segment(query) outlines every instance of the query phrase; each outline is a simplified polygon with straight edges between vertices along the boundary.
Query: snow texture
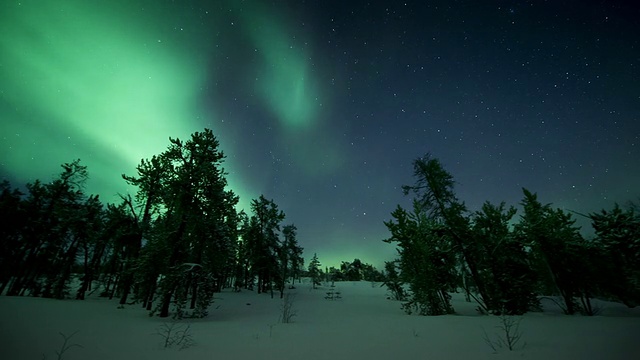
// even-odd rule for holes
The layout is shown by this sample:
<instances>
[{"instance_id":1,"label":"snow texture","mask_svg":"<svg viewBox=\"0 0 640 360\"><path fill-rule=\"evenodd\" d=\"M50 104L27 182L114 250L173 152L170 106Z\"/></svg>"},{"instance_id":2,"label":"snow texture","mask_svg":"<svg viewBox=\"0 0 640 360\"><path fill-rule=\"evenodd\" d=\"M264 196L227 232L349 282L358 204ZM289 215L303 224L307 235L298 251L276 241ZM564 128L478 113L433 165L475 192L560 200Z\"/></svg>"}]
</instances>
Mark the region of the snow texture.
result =
<instances>
[{"instance_id":1,"label":"snow texture","mask_svg":"<svg viewBox=\"0 0 640 360\"><path fill-rule=\"evenodd\" d=\"M172 320L152 317L138 305L129 305L119 310L116 302L94 297L83 301L0 296L0 360L54 359L62 344L62 333L69 335L77 331L69 342L83 346L70 348L63 356L64 360L87 359L101 360L112 359L268 359L382 359L635 359L640 358L640 309L629 309L620 304L593 300L602 310L599 316L564 316L551 300L543 300L544 312L526 314L520 324L524 348L513 352L501 348L496 354L485 341L485 333L491 337L496 336L499 317L476 314L474 303L466 303L462 294L455 294L452 303L459 314L433 317L403 314L398 301L389 300L385 289L367 282L339 282L331 289L328 283L313 291L309 282L297 285L294 307L297 314L289 324L278 323L283 300L245 290L238 293L226 290L218 294L207 318L182 320L189 324L194 345L186 349L164 348L162 337L156 334L158 328ZM333 289L341 292L342 298L331 302L325 299L326 293Z\"/></svg>"}]
</instances>

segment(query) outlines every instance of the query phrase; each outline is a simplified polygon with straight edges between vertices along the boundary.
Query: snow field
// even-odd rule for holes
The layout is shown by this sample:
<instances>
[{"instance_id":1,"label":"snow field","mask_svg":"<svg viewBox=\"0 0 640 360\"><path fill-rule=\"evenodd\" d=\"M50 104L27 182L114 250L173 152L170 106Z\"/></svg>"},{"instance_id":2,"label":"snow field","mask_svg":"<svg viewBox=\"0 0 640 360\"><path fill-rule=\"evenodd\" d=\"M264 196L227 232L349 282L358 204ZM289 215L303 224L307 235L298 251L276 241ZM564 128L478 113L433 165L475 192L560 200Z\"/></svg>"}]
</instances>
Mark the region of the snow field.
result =
<instances>
[{"instance_id":1,"label":"snow field","mask_svg":"<svg viewBox=\"0 0 640 360\"><path fill-rule=\"evenodd\" d=\"M563 315L550 300L543 300L544 313L526 313L520 324L524 348L511 352L502 348L497 354L485 343L483 329L492 339L498 330L499 317L477 315L474 304L465 302L461 294L455 294L452 303L459 315L431 317L403 314L399 302L386 299L386 289L363 282L337 282L334 290L342 292L339 300L325 300L329 284L312 291L310 283L296 284L294 308L297 314L290 325L279 323L281 303L277 292L272 300L270 295L244 290L238 293L226 290L218 294L207 319L183 319L180 323L190 323L194 345L186 349L163 348L163 338L155 334L158 327L173 320L151 317L138 305L128 305L118 310L117 302L99 298L90 298L84 301L47 299L23 297L0 297L0 359L5 360L48 359L56 359L55 351L62 345L61 331L68 336L78 331L69 342L83 346L70 348L64 355L65 360L86 359L195 359L350 359L546 359L640 359L640 309L628 309L623 305L595 300L603 309L601 315L593 317Z\"/></svg>"}]
</instances>

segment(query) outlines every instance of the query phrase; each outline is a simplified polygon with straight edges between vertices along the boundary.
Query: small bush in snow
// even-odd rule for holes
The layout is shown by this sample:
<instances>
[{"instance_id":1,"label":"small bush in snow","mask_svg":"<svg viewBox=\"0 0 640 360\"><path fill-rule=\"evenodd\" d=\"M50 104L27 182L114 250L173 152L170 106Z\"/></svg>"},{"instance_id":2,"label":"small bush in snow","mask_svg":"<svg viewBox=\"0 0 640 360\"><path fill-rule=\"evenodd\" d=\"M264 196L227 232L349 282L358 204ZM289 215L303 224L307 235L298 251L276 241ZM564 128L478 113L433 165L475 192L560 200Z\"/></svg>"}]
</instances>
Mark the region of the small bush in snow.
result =
<instances>
[{"instance_id":1,"label":"small bush in snow","mask_svg":"<svg viewBox=\"0 0 640 360\"><path fill-rule=\"evenodd\" d=\"M154 334L163 337L163 348L170 348L177 346L181 350L185 349L194 345L194 343L190 329L190 324L180 324L174 321L170 323L165 323L156 329L158 331Z\"/></svg>"},{"instance_id":2,"label":"small bush in snow","mask_svg":"<svg viewBox=\"0 0 640 360\"><path fill-rule=\"evenodd\" d=\"M518 345L522 337L522 333L519 328L520 323L522 319L521 317L516 317L503 314L499 316L499 320L500 324L495 327L499 330L492 339L484 330L484 340L492 349L496 354L499 349L506 348L510 351L524 348L526 344Z\"/></svg>"},{"instance_id":3,"label":"small bush in snow","mask_svg":"<svg viewBox=\"0 0 640 360\"><path fill-rule=\"evenodd\" d=\"M79 331L77 331L68 336L61 332L59 333L62 337L63 338L63 342L61 347L60 350L55 351L56 355L56 360L61 360L64 358L64 354L71 348L76 347L82 348L82 346L78 344L72 344L68 342L72 339L71 338ZM43 354L43 360L47 357Z\"/></svg>"},{"instance_id":4,"label":"small bush in snow","mask_svg":"<svg viewBox=\"0 0 640 360\"><path fill-rule=\"evenodd\" d=\"M293 318L297 315L297 311L293 310L293 305L295 298L295 294L288 293L284 295L283 301L281 307L281 315L280 319L282 323L291 323Z\"/></svg>"},{"instance_id":5,"label":"small bush in snow","mask_svg":"<svg viewBox=\"0 0 640 360\"><path fill-rule=\"evenodd\" d=\"M330 300L338 300L342 298L341 296L341 292L332 289L328 292L326 292L327 296L326 294L325 299Z\"/></svg>"}]
</instances>

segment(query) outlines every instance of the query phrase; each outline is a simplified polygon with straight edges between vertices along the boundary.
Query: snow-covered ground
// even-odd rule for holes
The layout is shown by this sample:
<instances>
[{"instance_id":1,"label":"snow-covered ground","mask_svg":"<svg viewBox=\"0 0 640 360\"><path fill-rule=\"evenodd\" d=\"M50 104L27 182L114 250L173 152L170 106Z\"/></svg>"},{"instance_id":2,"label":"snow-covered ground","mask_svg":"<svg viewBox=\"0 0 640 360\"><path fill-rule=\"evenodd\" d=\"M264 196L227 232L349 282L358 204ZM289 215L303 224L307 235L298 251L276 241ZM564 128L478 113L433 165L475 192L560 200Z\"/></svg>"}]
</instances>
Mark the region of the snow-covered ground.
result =
<instances>
[{"instance_id":1,"label":"snow-covered ground","mask_svg":"<svg viewBox=\"0 0 640 360\"><path fill-rule=\"evenodd\" d=\"M156 334L157 328L172 320L152 317L137 305L118 309L117 302L98 298L90 298L84 301L67 300L63 301L24 297L0 297L0 360L55 359L62 344L61 332L68 336L77 331L69 343L83 346L70 348L62 357L67 360L82 359L196 359L368 359L546 359L640 359L640 309L628 309L620 304L595 301L603 311L596 317L562 315L551 301L544 301L545 312L525 314L520 324L524 348L514 351L500 348L497 354L485 343L485 332L494 340L499 317L477 315L473 303L466 303L460 294L454 294L453 304L459 315L428 317L404 314L398 301L388 300L385 288L366 282L335 283L343 298L334 301L325 299L329 285L311 291L309 283L296 284L294 308L298 315L288 324L279 323L281 299L245 290L237 294L229 290L218 294L207 318L181 321L189 324L194 345L183 350L163 347L163 338Z\"/></svg>"}]
</instances>

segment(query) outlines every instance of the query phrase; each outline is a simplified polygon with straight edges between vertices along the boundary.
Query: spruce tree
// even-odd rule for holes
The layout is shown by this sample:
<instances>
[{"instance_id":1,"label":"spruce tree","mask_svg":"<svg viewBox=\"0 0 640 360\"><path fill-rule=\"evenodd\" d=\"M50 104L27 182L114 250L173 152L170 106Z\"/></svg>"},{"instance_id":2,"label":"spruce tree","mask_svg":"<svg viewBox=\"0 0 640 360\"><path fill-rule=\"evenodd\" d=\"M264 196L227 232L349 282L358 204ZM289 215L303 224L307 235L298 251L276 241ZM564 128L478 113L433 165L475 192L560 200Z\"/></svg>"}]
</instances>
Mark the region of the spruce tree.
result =
<instances>
[{"instance_id":1,"label":"spruce tree","mask_svg":"<svg viewBox=\"0 0 640 360\"><path fill-rule=\"evenodd\" d=\"M315 287L321 285L322 274L320 268L321 264L318 258L316 253L314 253L314 255L311 260L308 266L309 277L311 278L312 284L312 288L315 289L317 288Z\"/></svg>"},{"instance_id":2,"label":"spruce tree","mask_svg":"<svg viewBox=\"0 0 640 360\"><path fill-rule=\"evenodd\" d=\"M384 222L391 234L390 238L383 241L390 243L397 243L400 259L401 279L408 284L411 292L408 302L403 305L403 309L409 314L416 311L421 315L435 315L452 314L454 310L450 303L451 297L448 292L455 285L455 259L451 242L443 226L428 218L418 201L414 201L414 210L410 213L398 206L392 214L394 221Z\"/></svg>"},{"instance_id":3,"label":"spruce tree","mask_svg":"<svg viewBox=\"0 0 640 360\"><path fill-rule=\"evenodd\" d=\"M509 223L516 213L515 208L511 207L506 210L504 202L497 206L487 202L473 215L472 232L474 240L472 250L482 271L481 276L494 303L494 312L499 313L505 312L509 315L519 315L539 306L535 286L537 278L535 273L531 268L531 259L521 239L515 236L510 229Z\"/></svg>"},{"instance_id":4,"label":"spruce tree","mask_svg":"<svg viewBox=\"0 0 640 360\"><path fill-rule=\"evenodd\" d=\"M124 177L130 183L139 186L138 201L144 203L139 223L139 240L144 236L147 240L146 245L134 266L129 270L137 269L138 286L148 306L157 292L160 300L155 309L161 317L168 317L171 303L176 304L177 316L186 307L187 297L191 295L193 308L200 298L204 305L198 308L205 309L212 297L211 289L219 289L233 258L235 240L233 232L238 227L228 220L234 216L231 211L237 202L237 197L224 189L227 184L224 171L221 166L224 160L224 153L218 149L219 142L210 129L195 133L186 141L169 138L170 144L167 150L148 161L142 161L138 169L138 177ZM162 273L158 288L155 283ZM155 208L158 215L151 219Z\"/></svg>"},{"instance_id":5,"label":"spruce tree","mask_svg":"<svg viewBox=\"0 0 640 360\"><path fill-rule=\"evenodd\" d=\"M243 235L243 239L246 240L250 254L252 275L257 277L257 281L258 293L270 291L272 298L273 294L274 283L277 284L281 273L278 263L278 255L280 247L279 237L280 223L284 220L285 216L284 212L280 211L274 201L266 199L263 194L257 199L252 200L251 207L253 214L251 217L247 228Z\"/></svg>"},{"instance_id":6,"label":"spruce tree","mask_svg":"<svg viewBox=\"0 0 640 360\"><path fill-rule=\"evenodd\" d=\"M583 293L584 274L580 274L581 261L579 249L585 241L579 233L579 228L574 225L575 221L570 215L559 209L552 209L549 204L544 205L537 199L537 195L523 188L524 198L522 204L524 211L520 221L516 226L516 234L522 242L532 249L533 267L540 276L541 290L546 293L560 295L563 302L562 306L564 313L573 314L581 310L580 304L576 301Z\"/></svg>"},{"instance_id":7,"label":"spruce tree","mask_svg":"<svg viewBox=\"0 0 640 360\"><path fill-rule=\"evenodd\" d=\"M459 254L464 266L468 269L479 296L475 297L482 311L494 311L499 307L494 301L481 274L480 264L476 252L472 250L474 246L471 234L470 223L465 204L457 199L453 188L455 183L451 174L446 171L438 159L432 158L429 153L413 162L415 183L410 186L403 186L403 191L406 195L413 192L421 209L429 219L437 224L446 235L453 247L453 251Z\"/></svg>"},{"instance_id":8,"label":"spruce tree","mask_svg":"<svg viewBox=\"0 0 640 360\"><path fill-rule=\"evenodd\" d=\"M602 210L598 213L589 214L596 236L594 247L600 248L600 253L605 260L602 269L606 275L602 282L601 287L603 294L619 300L629 307L634 307L640 304L640 214L632 205L625 211L617 203L612 210Z\"/></svg>"}]
</instances>

